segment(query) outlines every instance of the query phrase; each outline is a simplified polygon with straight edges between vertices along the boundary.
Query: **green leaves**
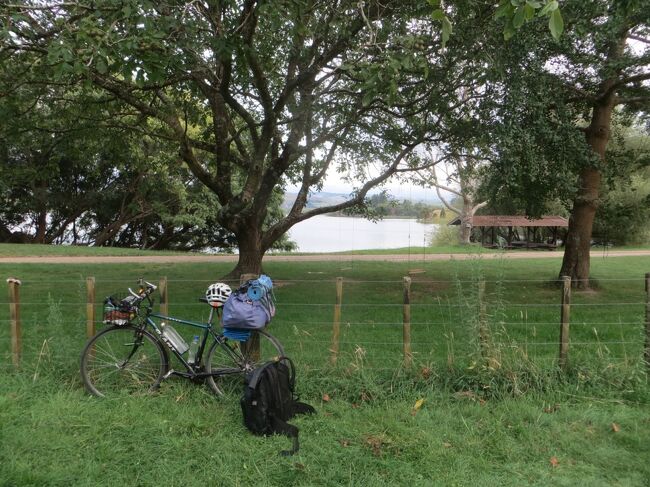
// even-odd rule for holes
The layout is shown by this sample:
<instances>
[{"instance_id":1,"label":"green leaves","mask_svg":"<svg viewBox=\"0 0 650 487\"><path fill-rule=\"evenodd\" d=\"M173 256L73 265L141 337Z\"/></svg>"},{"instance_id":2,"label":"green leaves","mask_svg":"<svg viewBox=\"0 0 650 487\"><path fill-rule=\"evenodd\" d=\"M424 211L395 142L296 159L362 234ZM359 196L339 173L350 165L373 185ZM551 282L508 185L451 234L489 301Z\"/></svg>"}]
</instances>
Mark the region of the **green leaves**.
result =
<instances>
[{"instance_id":1,"label":"green leaves","mask_svg":"<svg viewBox=\"0 0 650 487\"><path fill-rule=\"evenodd\" d=\"M524 23L526 19L525 16L524 6L520 6L516 10L512 20L513 26L515 29L519 29Z\"/></svg>"},{"instance_id":2,"label":"green leaves","mask_svg":"<svg viewBox=\"0 0 650 487\"><path fill-rule=\"evenodd\" d=\"M431 16L433 20L441 21L442 19L446 17L446 16L443 10L441 9L437 9L432 12Z\"/></svg>"},{"instance_id":3,"label":"green leaves","mask_svg":"<svg viewBox=\"0 0 650 487\"><path fill-rule=\"evenodd\" d=\"M445 16L442 21L442 46L444 50L444 48L446 44L449 39L452 32L452 25L449 19Z\"/></svg>"},{"instance_id":4,"label":"green leaves","mask_svg":"<svg viewBox=\"0 0 650 487\"><path fill-rule=\"evenodd\" d=\"M96 67L97 71L101 74L106 74L108 71L108 67L105 60L101 58L96 62Z\"/></svg>"},{"instance_id":5,"label":"green leaves","mask_svg":"<svg viewBox=\"0 0 650 487\"><path fill-rule=\"evenodd\" d=\"M538 16L542 16L549 15L553 12L557 10L559 7L559 3L555 0L551 0L553 1L548 2L541 10L538 15Z\"/></svg>"},{"instance_id":6,"label":"green leaves","mask_svg":"<svg viewBox=\"0 0 650 487\"><path fill-rule=\"evenodd\" d=\"M496 10L494 14L494 18L497 19L504 17L508 18L511 17L514 11L514 7L510 1L502 0Z\"/></svg>"},{"instance_id":7,"label":"green leaves","mask_svg":"<svg viewBox=\"0 0 650 487\"><path fill-rule=\"evenodd\" d=\"M364 107L368 107L372 102L375 97L375 95L374 91L369 90L364 92L362 99L362 104Z\"/></svg>"},{"instance_id":8,"label":"green leaves","mask_svg":"<svg viewBox=\"0 0 650 487\"><path fill-rule=\"evenodd\" d=\"M453 31L453 28L451 22L445 13L442 9L438 8L431 13L431 18L435 21L440 21L442 25L441 37L442 39L441 45L443 49L444 49Z\"/></svg>"},{"instance_id":9,"label":"green leaves","mask_svg":"<svg viewBox=\"0 0 650 487\"><path fill-rule=\"evenodd\" d=\"M553 37L558 41L564 29L564 22L561 14L559 9L554 9L549 18L549 28Z\"/></svg>"},{"instance_id":10,"label":"green leaves","mask_svg":"<svg viewBox=\"0 0 650 487\"><path fill-rule=\"evenodd\" d=\"M504 18L505 22L503 30L504 39L508 40L526 23L532 20L536 17L549 17L549 29L554 39L558 40L563 32L564 24L557 0L547 0L543 2L539 0L501 0L494 14L494 20Z\"/></svg>"}]
</instances>

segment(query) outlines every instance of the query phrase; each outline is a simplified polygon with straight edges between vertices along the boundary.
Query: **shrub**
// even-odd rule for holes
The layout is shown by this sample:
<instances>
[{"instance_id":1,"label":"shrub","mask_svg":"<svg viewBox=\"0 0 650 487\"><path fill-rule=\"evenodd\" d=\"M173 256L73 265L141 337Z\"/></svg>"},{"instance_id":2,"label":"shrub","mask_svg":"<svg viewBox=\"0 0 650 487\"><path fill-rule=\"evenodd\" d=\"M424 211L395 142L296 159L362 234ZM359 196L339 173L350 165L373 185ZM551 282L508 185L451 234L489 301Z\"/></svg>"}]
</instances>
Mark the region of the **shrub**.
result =
<instances>
[{"instance_id":1,"label":"shrub","mask_svg":"<svg viewBox=\"0 0 650 487\"><path fill-rule=\"evenodd\" d=\"M444 224L440 224L432 235L431 244L433 246L451 246L458 245L459 241L459 226L452 226Z\"/></svg>"}]
</instances>

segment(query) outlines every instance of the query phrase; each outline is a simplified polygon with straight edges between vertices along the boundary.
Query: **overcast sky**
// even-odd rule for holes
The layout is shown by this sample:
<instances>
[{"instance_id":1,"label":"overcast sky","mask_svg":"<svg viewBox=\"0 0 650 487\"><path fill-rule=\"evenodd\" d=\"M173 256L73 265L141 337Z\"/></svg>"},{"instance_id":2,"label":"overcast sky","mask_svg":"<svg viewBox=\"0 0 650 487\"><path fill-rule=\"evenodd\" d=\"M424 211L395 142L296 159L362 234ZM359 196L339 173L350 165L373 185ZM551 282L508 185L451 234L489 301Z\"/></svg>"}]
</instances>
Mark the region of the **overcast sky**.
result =
<instances>
[{"instance_id":1,"label":"overcast sky","mask_svg":"<svg viewBox=\"0 0 650 487\"><path fill-rule=\"evenodd\" d=\"M401 183L398 181L390 181L381 188L376 189L371 191L371 194L379 192L382 189L387 189L397 200L438 200L435 189L433 188L425 188L409 183ZM337 174L333 175L328 175L322 191L334 193L349 194L353 189L351 185L340 180ZM288 192L298 192L298 186L288 186Z\"/></svg>"}]
</instances>

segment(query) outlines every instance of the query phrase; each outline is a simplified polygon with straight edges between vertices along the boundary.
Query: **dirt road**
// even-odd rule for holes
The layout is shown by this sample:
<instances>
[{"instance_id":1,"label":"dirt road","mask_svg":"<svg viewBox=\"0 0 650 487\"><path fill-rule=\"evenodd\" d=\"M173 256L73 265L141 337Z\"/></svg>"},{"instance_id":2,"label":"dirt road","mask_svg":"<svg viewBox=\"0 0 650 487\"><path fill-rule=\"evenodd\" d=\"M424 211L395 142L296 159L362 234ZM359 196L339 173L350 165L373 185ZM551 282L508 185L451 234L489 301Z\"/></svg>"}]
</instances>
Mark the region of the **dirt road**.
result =
<instances>
[{"instance_id":1,"label":"dirt road","mask_svg":"<svg viewBox=\"0 0 650 487\"><path fill-rule=\"evenodd\" d=\"M479 256L484 259L561 259L564 253L560 252L529 251L531 252L511 252L468 254L415 254L358 255L344 254L294 255L268 255L264 257L264 262L285 262L328 261L339 262L356 261L421 262L456 260L463 260ZM237 255L162 255L158 256L53 256L31 257L0 257L0 264L22 264L27 263L50 264L90 264L113 263L187 263L218 262L237 262ZM609 251L598 250L591 253L592 258L601 258L635 256L650 256L650 250Z\"/></svg>"}]
</instances>

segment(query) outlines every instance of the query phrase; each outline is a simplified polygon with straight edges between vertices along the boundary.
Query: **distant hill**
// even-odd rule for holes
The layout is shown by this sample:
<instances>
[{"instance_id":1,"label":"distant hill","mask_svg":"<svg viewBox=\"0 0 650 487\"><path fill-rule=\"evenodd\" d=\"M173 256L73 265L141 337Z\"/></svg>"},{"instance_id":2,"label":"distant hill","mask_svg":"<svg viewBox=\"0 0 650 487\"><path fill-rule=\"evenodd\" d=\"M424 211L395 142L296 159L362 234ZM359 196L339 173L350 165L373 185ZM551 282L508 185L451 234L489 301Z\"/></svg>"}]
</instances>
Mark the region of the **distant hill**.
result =
<instances>
[{"instance_id":1,"label":"distant hill","mask_svg":"<svg viewBox=\"0 0 650 487\"><path fill-rule=\"evenodd\" d=\"M316 193L310 196L307 203L306 208L310 209L339 204L347 200L348 195L339 193L320 192L322 193ZM296 193L285 193L282 208L285 212L285 213L289 211L298 194Z\"/></svg>"},{"instance_id":2,"label":"distant hill","mask_svg":"<svg viewBox=\"0 0 650 487\"><path fill-rule=\"evenodd\" d=\"M319 192L311 195L305 208L310 209L339 204L344 202L349 198L349 194L329 192ZM282 208L285 213L289 211L298 194L294 192L288 192L290 193L285 193ZM435 196L429 196L425 198L411 198L411 203L424 203L430 205L440 205L440 200ZM403 200L405 199L399 196L398 200Z\"/></svg>"}]
</instances>

